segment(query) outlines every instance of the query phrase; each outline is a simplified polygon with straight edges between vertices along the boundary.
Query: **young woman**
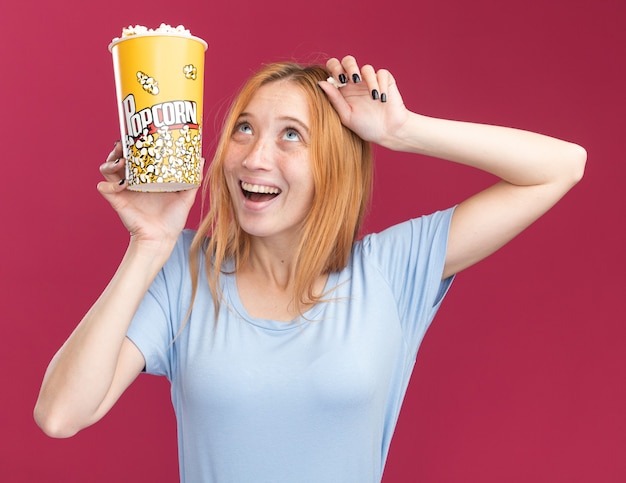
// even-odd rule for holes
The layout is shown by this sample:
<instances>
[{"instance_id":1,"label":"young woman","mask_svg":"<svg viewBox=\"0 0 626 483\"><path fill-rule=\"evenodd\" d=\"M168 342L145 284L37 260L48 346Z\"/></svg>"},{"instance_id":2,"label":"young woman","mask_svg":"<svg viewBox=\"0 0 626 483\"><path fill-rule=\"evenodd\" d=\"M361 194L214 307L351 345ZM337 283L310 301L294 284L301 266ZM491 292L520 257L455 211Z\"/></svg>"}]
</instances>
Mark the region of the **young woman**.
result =
<instances>
[{"instance_id":1,"label":"young woman","mask_svg":"<svg viewBox=\"0 0 626 483\"><path fill-rule=\"evenodd\" d=\"M555 204L582 176L587 153L577 145L537 134L506 128L430 118L411 112L404 105L393 76L387 71L358 65L354 57L328 60L326 68L282 63L268 65L250 79L233 104L208 175L211 209L196 233L183 229L196 192L138 194L125 189L119 144L100 168L105 178L97 187L118 213L131 235L128 250L111 282L50 363L35 410L36 422L52 437L67 437L101 419L141 371L169 377L177 420L181 480L189 482L376 482L381 478L390 441L420 343L455 274L499 249ZM356 240L371 189L372 167L370 142L395 150L424 154L478 168L496 175L501 181L452 208L414 219Z\"/></svg>"}]
</instances>

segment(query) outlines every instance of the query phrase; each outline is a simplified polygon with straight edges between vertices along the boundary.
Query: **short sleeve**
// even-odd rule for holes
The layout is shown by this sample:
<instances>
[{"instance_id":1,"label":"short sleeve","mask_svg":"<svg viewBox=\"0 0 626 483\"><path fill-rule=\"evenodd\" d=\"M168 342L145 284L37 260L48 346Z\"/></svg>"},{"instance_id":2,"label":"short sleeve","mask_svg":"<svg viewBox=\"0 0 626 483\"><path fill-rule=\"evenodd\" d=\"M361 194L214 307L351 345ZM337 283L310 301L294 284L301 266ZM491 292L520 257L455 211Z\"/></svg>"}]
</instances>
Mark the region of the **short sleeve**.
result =
<instances>
[{"instance_id":1,"label":"short sleeve","mask_svg":"<svg viewBox=\"0 0 626 483\"><path fill-rule=\"evenodd\" d=\"M444 211L440 211L396 225L377 234L370 235L364 242L364 250L368 251L371 259L390 288L396 301L399 318L404 336L415 356L419 344L439 308L444 297L452 283L454 276L442 280L445 262L449 230L454 207Z\"/></svg>"},{"instance_id":2,"label":"short sleeve","mask_svg":"<svg viewBox=\"0 0 626 483\"><path fill-rule=\"evenodd\" d=\"M189 294L190 277L188 259L189 247L194 234L191 230L185 230L180 236L169 259L155 278L134 316L126 336L139 348L146 362L145 371L150 374L167 376L171 380L174 368L172 358L173 342L184 319L190 299Z\"/></svg>"}]
</instances>

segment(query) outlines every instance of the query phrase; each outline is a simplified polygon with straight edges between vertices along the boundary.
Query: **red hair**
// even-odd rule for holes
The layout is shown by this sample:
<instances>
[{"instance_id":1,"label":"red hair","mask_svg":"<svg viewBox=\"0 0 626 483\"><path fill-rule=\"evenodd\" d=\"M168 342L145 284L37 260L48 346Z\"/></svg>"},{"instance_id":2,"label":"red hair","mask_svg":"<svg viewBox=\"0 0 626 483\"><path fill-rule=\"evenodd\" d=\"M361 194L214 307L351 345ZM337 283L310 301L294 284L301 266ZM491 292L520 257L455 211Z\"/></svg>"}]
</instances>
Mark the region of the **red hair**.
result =
<instances>
[{"instance_id":1,"label":"red hair","mask_svg":"<svg viewBox=\"0 0 626 483\"><path fill-rule=\"evenodd\" d=\"M225 260L233 258L235 270L248 259L250 247L250 236L242 230L234 218L231 199L223 171L223 163L237 119L260 87L272 82L287 81L299 86L307 99L311 120L310 133L311 137L310 152L315 193L311 209L304 222L301 239L297 248L293 304L298 312L302 314L304 306L319 302L323 296L313 293L313 285L320 275L343 269L347 264L351 250L359 232L371 195L373 171L373 164L370 144L342 125L338 115L317 83L328 78L329 72L319 65L305 66L289 62L267 64L247 81L230 108L215 155L209 167L205 188L209 190L209 211L201 223L190 249L190 268L192 279L192 305L198 288L199 254L204 250L208 284L217 311L222 297L219 287L219 278Z\"/></svg>"}]
</instances>

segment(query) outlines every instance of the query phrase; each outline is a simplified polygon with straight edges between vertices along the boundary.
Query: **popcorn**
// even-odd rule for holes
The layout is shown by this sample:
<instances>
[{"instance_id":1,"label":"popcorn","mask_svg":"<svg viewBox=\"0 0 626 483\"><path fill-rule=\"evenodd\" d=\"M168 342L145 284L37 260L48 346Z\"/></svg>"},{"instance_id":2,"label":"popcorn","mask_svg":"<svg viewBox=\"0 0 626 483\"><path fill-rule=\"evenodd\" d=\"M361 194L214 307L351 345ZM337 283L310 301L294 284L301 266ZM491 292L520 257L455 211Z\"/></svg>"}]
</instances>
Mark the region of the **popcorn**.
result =
<instances>
[{"instance_id":1,"label":"popcorn","mask_svg":"<svg viewBox=\"0 0 626 483\"><path fill-rule=\"evenodd\" d=\"M187 79L195 80L197 76L197 68L192 64L188 64L183 67L183 72L184 74Z\"/></svg>"},{"instance_id":2,"label":"popcorn","mask_svg":"<svg viewBox=\"0 0 626 483\"><path fill-rule=\"evenodd\" d=\"M172 133L166 125L153 134L146 129L136 140L127 136L126 142L129 147L129 154L127 158L127 166L130 175L128 179L129 186L140 186L145 184L178 183L194 184L201 176L201 134L190 131L189 126L185 125L178 132L178 137L174 143Z\"/></svg>"},{"instance_id":3,"label":"popcorn","mask_svg":"<svg viewBox=\"0 0 626 483\"><path fill-rule=\"evenodd\" d=\"M152 77L140 71L139 70L136 74L138 82L139 82L144 90L150 94L154 95L158 95L160 91L159 92L158 82Z\"/></svg>"},{"instance_id":4,"label":"popcorn","mask_svg":"<svg viewBox=\"0 0 626 483\"><path fill-rule=\"evenodd\" d=\"M192 37L191 36L190 30L185 28L183 25L178 25L177 27L173 27L168 24L162 23L158 28L154 29L148 28L145 26L139 25L124 27L122 30L122 34L121 38L127 38L127 37L144 35L167 34L174 34ZM117 37L112 40L114 41L119 40L121 37Z\"/></svg>"},{"instance_id":5,"label":"popcorn","mask_svg":"<svg viewBox=\"0 0 626 483\"><path fill-rule=\"evenodd\" d=\"M345 86L347 84L339 84L332 76L327 78L327 82L334 86L338 88Z\"/></svg>"}]
</instances>

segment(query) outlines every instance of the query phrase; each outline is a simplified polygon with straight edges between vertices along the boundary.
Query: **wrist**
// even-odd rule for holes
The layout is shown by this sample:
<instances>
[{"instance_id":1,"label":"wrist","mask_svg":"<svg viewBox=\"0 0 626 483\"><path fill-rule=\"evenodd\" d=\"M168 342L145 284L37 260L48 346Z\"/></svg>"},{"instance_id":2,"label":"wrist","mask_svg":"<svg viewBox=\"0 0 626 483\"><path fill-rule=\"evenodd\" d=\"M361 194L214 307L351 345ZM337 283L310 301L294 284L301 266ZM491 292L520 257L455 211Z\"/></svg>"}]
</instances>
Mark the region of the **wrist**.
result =
<instances>
[{"instance_id":1,"label":"wrist","mask_svg":"<svg viewBox=\"0 0 626 483\"><path fill-rule=\"evenodd\" d=\"M144 239L131 234L127 251L127 255L135 258L148 260L151 264L158 265L159 269L171 255L178 237L174 238Z\"/></svg>"},{"instance_id":2,"label":"wrist","mask_svg":"<svg viewBox=\"0 0 626 483\"><path fill-rule=\"evenodd\" d=\"M422 154L426 152L421 136L423 130L422 125L425 121L426 117L412 112L409 112L404 122L390 133L386 141L382 145L394 151Z\"/></svg>"}]
</instances>

